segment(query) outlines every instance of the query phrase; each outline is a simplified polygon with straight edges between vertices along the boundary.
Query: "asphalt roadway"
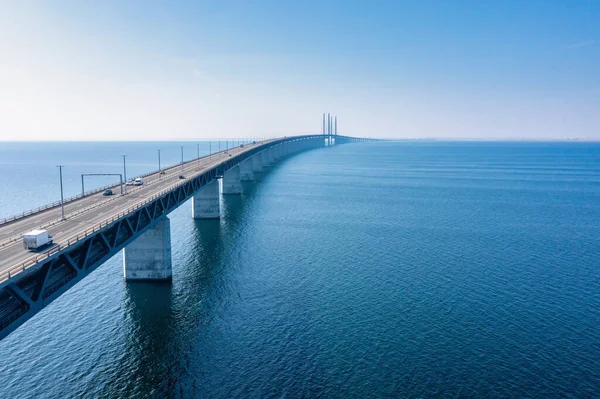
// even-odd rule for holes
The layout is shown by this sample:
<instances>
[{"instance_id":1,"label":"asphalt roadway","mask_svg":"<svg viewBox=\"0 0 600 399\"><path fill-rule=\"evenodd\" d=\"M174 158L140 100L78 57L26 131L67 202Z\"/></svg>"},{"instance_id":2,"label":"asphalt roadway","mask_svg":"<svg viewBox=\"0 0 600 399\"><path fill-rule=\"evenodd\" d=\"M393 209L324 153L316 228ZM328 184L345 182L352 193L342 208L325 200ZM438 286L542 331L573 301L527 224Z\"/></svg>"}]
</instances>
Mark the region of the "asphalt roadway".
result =
<instances>
[{"instance_id":1,"label":"asphalt roadway","mask_svg":"<svg viewBox=\"0 0 600 399\"><path fill-rule=\"evenodd\" d=\"M127 194L121 195L119 185L112 188L114 195L105 197L102 192L89 195L65 204L65 220L61 220L61 206L44 210L0 226L0 282L6 279L7 275L5 271L9 270L36 256L36 253L25 249L22 242L23 233L37 229L47 229L52 236L55 244L82 233L93 226L166 189L172 188L182 181L178 176L183 175L187 178L197 175L219 164L228 158L258 146L265 142L254 144L246 144L242 147L237 147L230 149L226 152L221 152L183 163L183 170L180 164L164 170L165 174L157 173L144 177L144 182L142 186L126 186Z\"/></svg>"}]
</instances>

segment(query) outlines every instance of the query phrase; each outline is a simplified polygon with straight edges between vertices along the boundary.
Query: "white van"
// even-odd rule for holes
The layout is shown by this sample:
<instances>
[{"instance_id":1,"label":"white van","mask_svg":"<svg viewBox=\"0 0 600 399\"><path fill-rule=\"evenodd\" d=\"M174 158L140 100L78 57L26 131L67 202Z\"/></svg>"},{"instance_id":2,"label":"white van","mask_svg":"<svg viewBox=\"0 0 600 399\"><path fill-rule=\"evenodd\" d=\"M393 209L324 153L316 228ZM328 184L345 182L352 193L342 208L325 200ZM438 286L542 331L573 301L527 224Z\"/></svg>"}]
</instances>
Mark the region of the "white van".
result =
<instances>
[{"instance_id":1,"label":"white van","mask_svg":"<svg viewBox=\"0 0 600 399\"><path fill-rule=\"evenodd\" d=\"M137 186L143 185L143 179L139 177L134 180L134 185Z\"/></svg>"},{"instance_id":2,"label":"white van","mask_svg":"<svg viewBox=\"0 0 600 399\"><path fill-rule=\"evenodd\" d=\"M33 230L23 235L23 240L24 248L30 250L36 251L40 248L44 246L52 244L52 236L50 236L47 230Z\"/></svg>"}]
</instances>

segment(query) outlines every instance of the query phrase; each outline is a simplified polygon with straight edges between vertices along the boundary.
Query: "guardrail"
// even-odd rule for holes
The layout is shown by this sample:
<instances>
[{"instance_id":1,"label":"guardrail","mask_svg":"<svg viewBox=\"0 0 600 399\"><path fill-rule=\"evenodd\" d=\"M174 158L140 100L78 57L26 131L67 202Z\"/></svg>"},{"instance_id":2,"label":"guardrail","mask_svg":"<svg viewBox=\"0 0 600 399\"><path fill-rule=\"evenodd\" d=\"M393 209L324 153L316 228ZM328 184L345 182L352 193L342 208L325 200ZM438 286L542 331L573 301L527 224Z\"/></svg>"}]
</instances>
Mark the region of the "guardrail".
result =
<instances>
[{"instance_id":1,"label":"guardrail","mask_svg":"<svg viewBox=\"0 0 600 399\"><path fill-rule=\"evenodd\" d=\"M91 210L104 205L119 197L114 197L107 200L97 203L85 208L69 213L68 217L71 218L87 212ZM4 247L20 240L23 238L23 234L19 234L8 239L0 243L0 248ZM59 218L51 221L43 225L39 226L40 229L46 229L59 223L64 220Z\"/></svg>"},{"instance_id":2,"label":"guardrail","mask_svg":"<svg viewBox=\"0 0 600 399\"><path fill-rule=\"evenodd\" d=\"M55 202L41 206L37 208L4 218L0 220L0 226L39 212L49 209L57 207L61 205L61 201L55 201ZM109 188L118 187L120 183L113 183L102 187L93 189L68 198L64 200L64 205L82 198L105 190ZM158 173L162 170L165 171L179 166L182 164L175 164L162 169L145 173L138 176L143 178ZM213 155L226 152L229 150L224 150L218 151L205 156L187 161L185 164L188 164L202 158L209 157L209 158ZM264 142L256 142L256 144L262 143ZM229 149L237 148L236 146Z\"/></svg>"},{"instance_id":3,"label":"guardrail","mask_svg":"<svg viewBox=\"0 0 600 399\"><path fill-rule=\"evenodd\" d=\"M50 257L59 252L63 249L73 245L110 224L114 222L162 196L171 191L186 183L186 181L181 181L176 184L155 194L150 197L127 208L126 210L118 212L117 214L98 223L91 228L85 230L84 232L73 235L67 239L62 241L48 250L31 257L20 263L6 270L0 272L0 283L9 279L35 265L41 261ZM197 172L192 176L195 177L202 173L206 172L206 168ZM215 164L212 168L218 167L221 164ZM209 154L209 158L217 153ZM175 173L167 176L173 176ZM226 153L227 150L221 152Z\"/></svg>"},{"instance_id":4,"label":"guardrail","mask_svg":"<svg viewBox=\"0 0 600 399\"><path fill-rule=\"evenodd\" d=\"M83 209L69 213L68 217L76 216L103 205L119 197L113 197L108 200L97 203ZM0 248L1 248L14 243L22 239L23 235L19 234L8 239L0 243ZM62 221L64 219L57 219L40 226L38 227L41 229L45 229L54 225ZM227 149L222 151L213 153L199 159L210 160L214 156L221 153L227 153ZM191 163L198 160L197 159L187 162L184 171L186 172L197 166ZM180 173L178 172L163 175L165 179L167 179ZM179 169L180 165L175 165L161 170L165 171L174 168ZM147 183L147 185L155 184L160 182L160 179L153 182ZM141 176L143 177L159 172L150 172ZM137 186L133 188L134 191L142 188ZM103 189L99 189L101 192Z\"/></svg>"},{"instance_id":5,"label":"guardrail","mask_svg":"<svg viewBox=\"0 0 600 399\"><path fill-rule=\"evenodd\" d=\"M61 201L55 201L55 202L41 206L32 210L26 211L22 213L7 217L0 220L0 226L7 223L17 220L30 215L36 213L49 209L57 207L61 205ZM100 192L112 187L115 187L115 183L111 185L107 185L99 188L93 189L81 194L77 194L76 196L70 197L64 200L64 204L66 204L87 196ZM118 186L118 182L116 185Z\"/></svg>"},{"instance_id":6,"label":"guardrail","mask_svg":"<svg viewBox=\"0 0 600 399\"><path fill-rule=\"evenodd\" d=\"M91 228L87 229L83 232L72 236L46 251L34 256L11 268L0 273L0 283L8 279L45 259L46 259L65 248L70 246L87 237L128 214L140 208L185 183L186 182L181 182L156 194L120 212L113 216L98 223Z\"/></svg>"}]
</instances>

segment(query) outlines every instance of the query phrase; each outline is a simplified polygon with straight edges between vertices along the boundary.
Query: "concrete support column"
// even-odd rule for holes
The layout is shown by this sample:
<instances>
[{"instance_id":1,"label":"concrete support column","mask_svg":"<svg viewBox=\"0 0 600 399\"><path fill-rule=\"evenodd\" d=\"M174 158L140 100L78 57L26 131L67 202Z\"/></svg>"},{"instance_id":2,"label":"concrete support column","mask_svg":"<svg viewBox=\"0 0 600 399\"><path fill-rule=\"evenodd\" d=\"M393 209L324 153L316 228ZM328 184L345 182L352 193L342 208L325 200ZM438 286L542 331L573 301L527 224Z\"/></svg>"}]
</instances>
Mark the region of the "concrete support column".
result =
<instances>
[{"instance_id":1,"label":"concrete support column","mask_svg":"<svg viewBox=\"0 0 600 399\"><path fill-rule=\"evenodd\" d=\"M264 150L262 154L263 156L263 165L268 166L270 166L273 162L273 160L271 154L271 148L268 148Z\"/></svg>"},{"instance_id":2,"label":"concrete support column","mask_svg":"<svg viewBox=\"0 0 600 399\"><path fill-rule=\"evenodd\" d=\"M123 249L123 257L124 277L126 281L143 280L172 280L172 274L171 243L170 230L170 218L164 217L154 226L149 229Z\"/></svg>"},{"instance_id":3,"label":"concrete support column","mask_svg":"<svg viewBox=\"0 0 600 399\"><path fill-rule=\"evenodd\" d=\"M220 208L219 183L217 180L213 180L193 195L192 200L192 215L194 219L216 219L220 217Z\"/></svg>"},{"instance_id":4,"label":"concrete support column","mask_svg":"<svg viewBox=\"0 0 600 399\"><path fill-rule=\"evenodd\" d=\"M275 161L273 154L273 147L269 147L266 152L267 152L267 158L270 164L273 164Z\"/></svg>"},{"instance_id":5,"label":"concrete support column","mask_svg":"<svg viewBox=\"0 0 600 399\"><path fill-rule=\"evenodd\" d=\"M257 153L250 158L252 162L253 170L253 172L261 172L263 168L261 158L260 153Z\"/></svg>"},{"instance_id":6,"label":"concrete support column","mask_svg":"<svg viewBox=\"0 0 600 399\"><path fill-rule=\"evenodd\" d=\"M237 194L241 194L242 189L241 185L240 172L240 166L235 166L224 172L223 178L223 195Z\"/></svg>"},{"instance_id":7,"label":"concrete support column","mask_svg":"<svg viewBox=\"0 0 600 399\"><path fill-rule=\"evenodd\" d=\"M268 149L267 149L260 152L261 159L261 163L264 169L269 167L271 162L269 154Z\"/></svg>"},{"instance_id":8,"label":"concrete support column","mask_svg":"<svg viewBox=\"0 0 600 399\"><path fill-rule=\"evenodd\" d=\"M253 181L254 179L253 173L254 169L253 165L252 156L244 161L240 164L240 177L242 181Z\"/></svg>"}]
</instances>

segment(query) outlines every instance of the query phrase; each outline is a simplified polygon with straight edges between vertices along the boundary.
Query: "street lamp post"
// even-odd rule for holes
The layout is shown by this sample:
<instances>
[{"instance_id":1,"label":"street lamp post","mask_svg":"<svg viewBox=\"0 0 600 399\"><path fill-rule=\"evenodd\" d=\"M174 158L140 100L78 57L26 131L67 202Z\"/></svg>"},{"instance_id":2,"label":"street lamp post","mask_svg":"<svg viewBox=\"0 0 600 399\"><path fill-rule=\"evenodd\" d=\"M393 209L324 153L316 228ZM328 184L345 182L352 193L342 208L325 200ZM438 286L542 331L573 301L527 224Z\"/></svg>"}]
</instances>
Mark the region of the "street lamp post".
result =
<instances>
[{"instance_id":1,"label":"street lamp post","mask_svg":"<svg viewBox=\"0 0 600 399\"><path fill-rule=\"evenodd\" d=\"M209 143L209 155L212 155L212 150L211 146L212 142L210 140Z\"/></svg>"},{"instance_id":2,"label":"street lamp post","mask_svg":"<svg viewBox=\"0 0 600 399\"><path fill-rule=\"evenodd\" d=\"M160 181L161 164L161 150L159 149L157 150L158 154L158 167L159 175L159 179Z\"/></svg>"},{"instance_id":3,"label":"street lamp post","mask_svg":"<svg viewBox=\"0 0 600 399\"><path fill-rule=\"evenodd\" d=\"M183 146L181 146L181 169L183 172L183 164L184 160L183 162L184 157L183 152Z\"/></svg>"},{"instance_id":4,"label":"street lamp post","mask_svg":"<svg viewBox=\"0 0 600 399\"><path fill-rule=\"evenodd\" d=\"M197 143L197 162L199 166L200 160L200 156L199 143Z\"/></svg>"},{"instance_id":5,"label":"street lamp post","mask_svg":"<svg viewBox=\"0 0 600 399\"><path fill-rule=\"evenodd\" d=\"M126 166L126 155L122 155L123 159L123 173L124 179L126 183L124 192L127 193L127 183Z\"/></svg>"},{"instance_id":6,"label":"street lamp post","mask_svg":"<svg viewBox=\"0 0 600 399\"><path fill-rule=\"evenodd\" d=\"M63 165L58 165L59 171L60 186L61 198L61 211L63 221L65 219L64 202L63 186L62 171Z\"/></svg>"}]
</instances>

